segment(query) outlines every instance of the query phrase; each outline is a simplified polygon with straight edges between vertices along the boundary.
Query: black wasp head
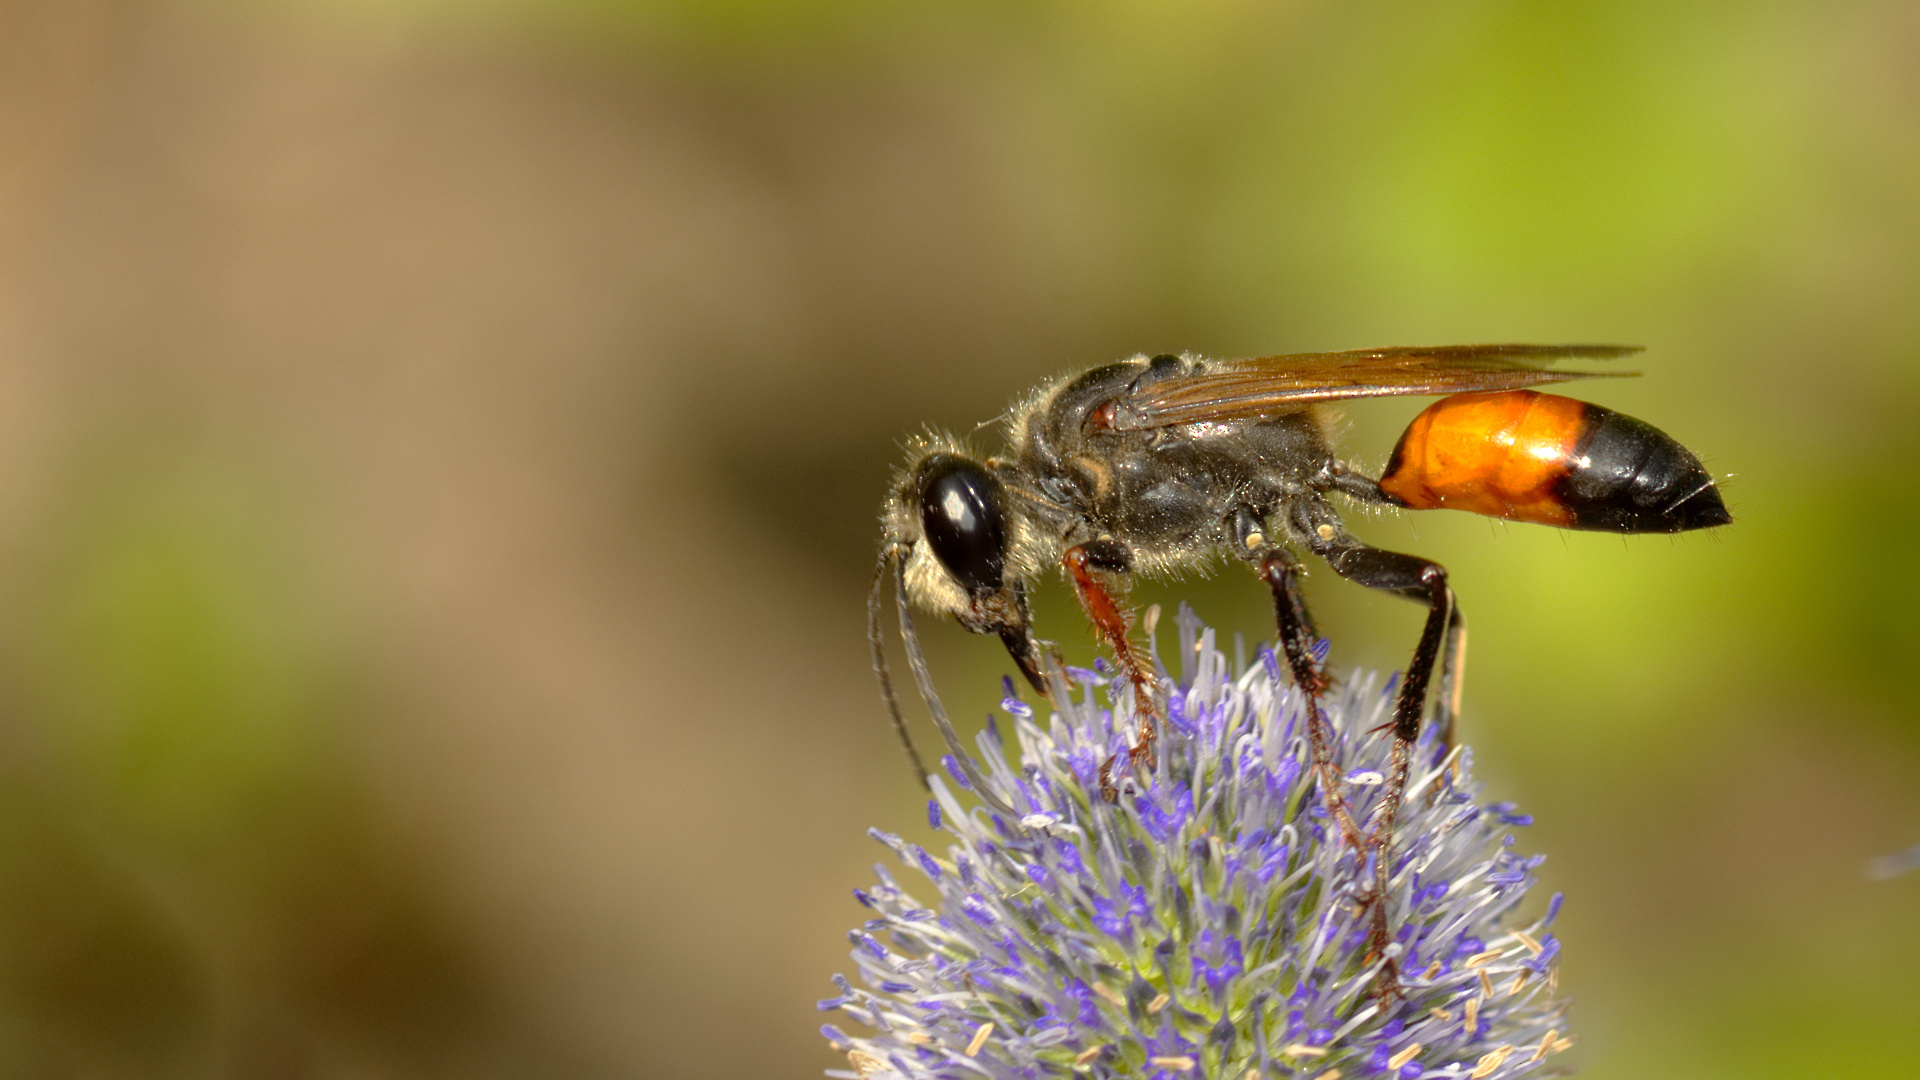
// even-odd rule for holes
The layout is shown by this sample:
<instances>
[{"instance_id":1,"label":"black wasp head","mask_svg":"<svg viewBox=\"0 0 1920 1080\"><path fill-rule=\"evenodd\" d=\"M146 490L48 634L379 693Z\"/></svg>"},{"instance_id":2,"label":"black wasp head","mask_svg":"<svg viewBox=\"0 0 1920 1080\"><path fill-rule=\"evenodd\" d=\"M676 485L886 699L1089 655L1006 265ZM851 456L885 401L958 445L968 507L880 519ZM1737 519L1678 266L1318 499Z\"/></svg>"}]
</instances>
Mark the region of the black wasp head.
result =
<instances>
[{"instance_id":1,"label":"black wasp head","mask_svg":"<svg viewBox=\"0 0 1920 1080\"><path fill-rule=\"evenodd\" d=\"M934 453L921 461L915 481L922 533L935 558L974 599L981 599L1000 591L1005 583L1009 533L1002 503L1003 485L983 465L952 453Z\"/></svg>"}]
</instances>

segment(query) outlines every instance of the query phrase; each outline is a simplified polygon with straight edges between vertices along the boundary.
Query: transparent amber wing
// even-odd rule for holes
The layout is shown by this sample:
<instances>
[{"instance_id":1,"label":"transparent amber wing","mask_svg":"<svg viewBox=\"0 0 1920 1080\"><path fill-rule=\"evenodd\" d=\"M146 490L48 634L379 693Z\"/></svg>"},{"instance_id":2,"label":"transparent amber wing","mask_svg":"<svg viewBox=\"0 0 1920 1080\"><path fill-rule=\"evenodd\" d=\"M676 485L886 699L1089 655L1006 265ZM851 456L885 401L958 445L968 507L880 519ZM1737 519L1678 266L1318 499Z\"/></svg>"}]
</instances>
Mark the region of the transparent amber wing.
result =
<instances>
[{"instance_id":1,"label":"transparent amber wing","mask_svg":"<svg viewBox=\"0 0 1920 1080\"><path fill-rule=\"evenodd\" d=\"M1641 351L1638 346L1505 344L1361 349L1343 352L1293 354L1213 362L1200 372L1148 381L1115 403L1111 428L1126 430L1284 414L1317 402L1356 398L1507 390L1579 379L1634 376L1639 372L1552 371L1551 364L1564 359L1606 361Z\"/></svg>"}]
</instances>

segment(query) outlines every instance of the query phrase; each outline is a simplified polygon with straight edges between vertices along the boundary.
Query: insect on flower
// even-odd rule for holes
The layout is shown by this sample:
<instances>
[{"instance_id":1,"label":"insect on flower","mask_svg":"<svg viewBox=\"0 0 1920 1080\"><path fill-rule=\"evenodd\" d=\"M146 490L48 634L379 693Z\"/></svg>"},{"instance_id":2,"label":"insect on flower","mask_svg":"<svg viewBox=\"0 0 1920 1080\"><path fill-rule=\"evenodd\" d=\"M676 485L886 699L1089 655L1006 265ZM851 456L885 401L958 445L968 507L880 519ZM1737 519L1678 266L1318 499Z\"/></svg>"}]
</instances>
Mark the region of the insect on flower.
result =
<instances>
[{"instance_id":1,"label":"insect on flower","mask_svg":"<svg viewBox=\"0 0 1920 1080\"><path fill-rule=\"evenodd\" d=\"M1046 569L1058 563L1130 686L1138 727L1120 775L1145 774L1165 712L1151 667L1140 658L1122 598L1128 576L1200 568L1222 554L1244 562L1270 586L1286 668L1309 698L1311 764L1345 842L1373 850L1383 898L1395 825L1436 666L1440 674L1434 722L1447 740L1459 702L1465 625L1443 567L1427 559L1370 547L1347 531L1330 497L1414 509L1448 508L1575 529L1669 533L1725 524L1731 520L1710 475L1695 456L1661 430L1608 409L1526 388L1610 373L1553 370L1559 359L1607 361L1638 350L1620 345L1471 345L1288 355L1221 361L1186 355L1141 356L1047 384L1021 398L1006 415L1008 450L979 460L948 436L919 439L883 508L883 543L869 598L869 631L877 674L897 731L923 783L927 773L906 731L887 670L880 622L883 585L892 577L907 660L921 695L962 768L973 768L936 695L911 620L911 607L954 618L972 632L999 636L1026 679L1045 694L1044 647L1032 632L1027 593ZM1301 590L1298 551L1312 552L1348 581L1422 602L1429 611L1400 688L1391 723L1392 751L1369 831L1364 837L1341 790L1314 701L1328 685L1311 651L1315 633ZM1330 402L1351 398L1445 394L1403 433L1380 480L1335 457ZM1371 905L1375 946L1386 946L1388 923L1384 902ZM1116 757L1101 764L1103 797L1117 799Z\"/></svg>"},{"instance_id":2,"label":"insect on flower","mask_svg":"<svg viewBox=\"0 0 1920 1080\"><path fill-rule=\"evenodd\" d=\"M820 1029L851 1067L828 1075L848 1080L1031 1080L1038 1077L1270 1080L1285 1077L1506 1080L1544 1071L1574 1042L1557 989L1560 899L1528 904L1543 856L1516 850L1514 830L1532 821L1509 803L1482 803L1465 746L1441 753L1436 729L1422 732L1405 818L1409 834L1387 883L1402 919L1384 951L1369 945L1370 858L1343 842L1308 764L1309 695L1286 683L1272 650L1244 668L1231 665L1196 617L1180 612L1175 679L1166 679L1165 730L1138 797L1109 802L1099 795L1099 764L1129 725L1119 703L1133 691L1124 675L1049 667L1050 710L1020 702L1009 679L999 720L978 738L977 782L934 776L927 818L944 843L933 849L880 829L869 832L899 859L856 895L864 922L849 934L856 977L835 976L836 994L818 1004L868 1030ZM1363 673L1343 681L1318 704L1335 764L1353 776L1383 769L1391 746L1367 733L1391 714L1395 693ZM1392 964L1405 971L1396 1001L1369 992ZM1383 796L1379 784L1356 787L1352 805L1363 814ZM984 810L974 799L1012 806L1014 815Z\"/></svg>"}]
</instances>

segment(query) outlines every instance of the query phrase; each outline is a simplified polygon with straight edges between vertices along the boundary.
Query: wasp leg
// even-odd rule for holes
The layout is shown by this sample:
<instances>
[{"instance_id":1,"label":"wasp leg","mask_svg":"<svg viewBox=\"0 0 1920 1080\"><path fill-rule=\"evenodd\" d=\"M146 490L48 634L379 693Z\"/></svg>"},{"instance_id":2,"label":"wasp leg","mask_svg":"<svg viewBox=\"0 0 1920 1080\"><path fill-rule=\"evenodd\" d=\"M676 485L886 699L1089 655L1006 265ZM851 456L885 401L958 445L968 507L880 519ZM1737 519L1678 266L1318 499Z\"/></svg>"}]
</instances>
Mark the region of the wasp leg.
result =
<instances>
[{"instance_id":1,"label":"wasp leg","mask_svg":"<svg viewBox=\"0 0 1920 1080\"><path fill-rule=\"evenodd\" d=\"M1437 738L1433 759L1437 765L1455 746L1456 726L1462 703L1467 640L1466 622L1456 599L1451 608L1440 665L1440 679L1435 702L1435 719L1437 726Z\"/></svg>"},{"instance_id":2,"label":"wasp leg","mask_svg":"<svg viewBox=\"0 0 1920 1080\"><path fill-rule=\"evenodd\" d=\"M1128 754L1130 768L1139 776L1150 764L1155 734L1156 705L1154 698L1155 683L1131 642L1131 617L1101 576L1128 572L1132 563L1125 547L1112 539L1099 539L1067 548L1062 560L1080 603L1132 685L1139 719L1139 738ZM1101 793L1108 802L1117 800L1117 791L1107 778L1112 761L1103 764Z\"/></svg>"},{"instance_id":3,"label":"wasp leg","mask_svg":"<svg viewBox=\"0 0 1920 1080\"><path fill-rule=\"evenodd\" d=\"M1449 612L1445 638L1439 660L1440 676L1435 702L1433 721L1437 731L1435 761L1442 760L1455 744L1457 720L1463 696L1467 637L1465 620L1456 602ZM1378 482L1344 462L1333 460L1325 465L1311 485L1317 490L1338 492L1363 503L1390 506L1405 506L1400 501L1382 491ZM1353 545L1362 546L1346 534L1329 507L1308 524L1306 534L1316 543L1330 543L1318 533L1321 526L1331 526L1336 538L1343 537ZM1410 588L1396 583L1376 584L1360 581L1365 584L1420 600L1426 597L1425 591L1416 584Z\"/></svg>"},{"instance_id":4,"label":"wasp leg","mask_svg":"<svg viewBox=\"0 0 1920 1080\"><path fill-rule=\"evenodd\" d=\"M1376 949L1384 950L1389 941L1387 903L1392 866L1392 844L1397 816L1407 783L1412 749L1419 735L1427 690L1442 649L1456 636L1450 632L1456 607L1445 569L1431 560L1369 547L1346 532L1331 508L1322 503L1297 507L1297 524L1310 546L1335 572L1355 583L1424 602L1429 609L1418 644L1402 681L1391 726L1394 739L1385 787L1375 812L1371 844L1376 859L1371 938ZM1393 965L1389 961L1376 992L1383 997L1399 996Z\"/></svg>"},{"instance_id":5,"label":"wasp leg","mask_svg":"<svg viewBox=\"0 0 1920 1080\"><path fill-rule=\"evenodd\" d=\"M1314 628L1299 585L1299 565L1288 550L1270 541L1257 514L1243 507L1235 513L1232 523L1238 552L1252 565L1273 591L1280 644L1295 683L1306 702L1308 742L1311 763L1329 813L1347 842L1358 850L1365 846L1341 789L1341 777L1333 761L1330 733L1318 703L1328 681L1313 659Z\"/></svg>"}]
</instances>

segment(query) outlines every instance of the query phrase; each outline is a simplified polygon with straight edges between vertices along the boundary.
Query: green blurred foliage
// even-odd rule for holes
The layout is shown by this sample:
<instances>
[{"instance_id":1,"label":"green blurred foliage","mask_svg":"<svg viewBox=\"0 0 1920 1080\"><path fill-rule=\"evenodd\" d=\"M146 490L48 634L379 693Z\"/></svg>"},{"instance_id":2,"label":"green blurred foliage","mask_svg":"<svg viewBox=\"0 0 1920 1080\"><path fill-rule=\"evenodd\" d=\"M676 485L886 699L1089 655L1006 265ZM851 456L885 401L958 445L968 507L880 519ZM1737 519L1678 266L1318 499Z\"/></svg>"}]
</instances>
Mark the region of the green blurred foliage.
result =
<instances>
[{"instance_id":1,"label":"green blurred foliage","mask_svg":"<svg viewBox=\"0 0 1920 1080\"><path fill-rule=\"evenodd\" d=\"M324 697L324 648L292 590L307 576L265 550L279 539L274 521L239 501L236 485L177 466L103 485L106 505L77 511L73 536L59 538L54 563L41 575L45 655L34 665L88 803L109 816L111 825L163 848L206 845L200 856L230 853L234 828L311 785L323 745L314 708Z\"/></svg>"}]
</instances>

